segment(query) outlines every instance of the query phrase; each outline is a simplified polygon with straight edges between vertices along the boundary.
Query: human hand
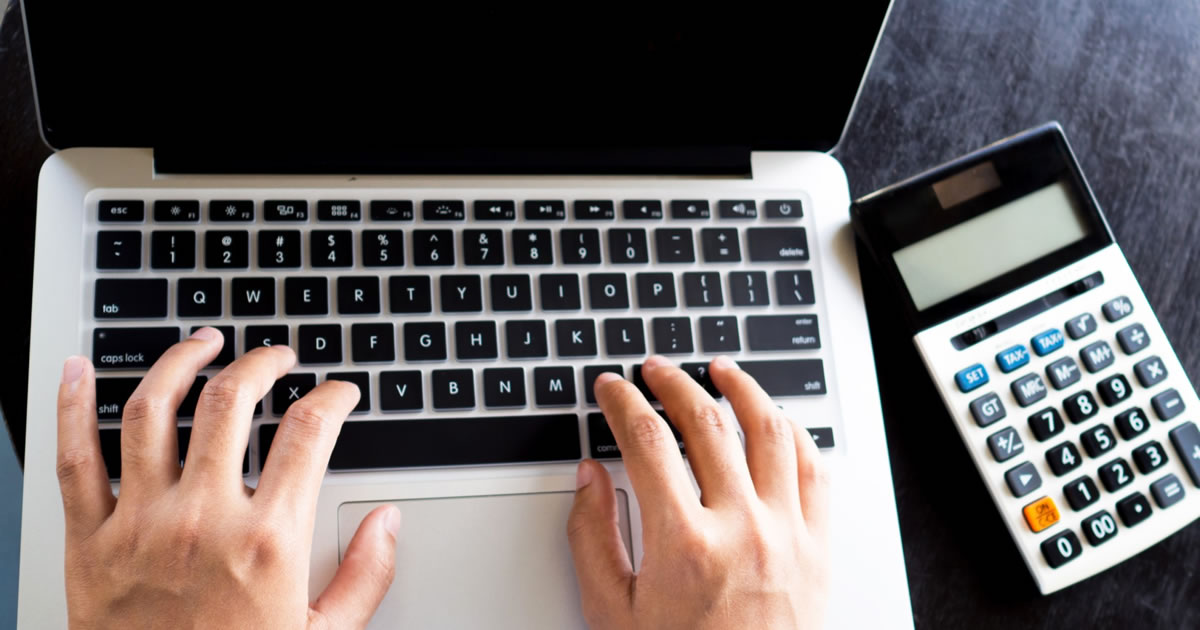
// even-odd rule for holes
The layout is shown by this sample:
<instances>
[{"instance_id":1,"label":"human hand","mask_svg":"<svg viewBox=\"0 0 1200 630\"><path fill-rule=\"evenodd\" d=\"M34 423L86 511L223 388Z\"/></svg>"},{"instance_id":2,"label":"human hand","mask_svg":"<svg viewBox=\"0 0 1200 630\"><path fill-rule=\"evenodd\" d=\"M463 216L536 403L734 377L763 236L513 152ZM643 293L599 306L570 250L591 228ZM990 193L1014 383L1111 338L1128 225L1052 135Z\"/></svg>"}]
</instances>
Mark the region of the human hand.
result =
<instances>
[{"instance_id":1,"label":"human hand","mask_svg":"<svg viewBox=\"0 0 1200 630\"><path fill-rule=\"evenodd\" d=\"M642 569L635 574L618 531L617 504L612 481L605 468L594 460L583 460L578 469L576 499L567 525L586 620L593 629L651 628L655 629L810 628L821 626L828 591L828 477L816 447L806 430L785 417L753 378L724 357L712 361L709 373L714 384L730 402L746 437L744 455L733 420L690 376L660 356L643 363L643 378L681 434L702 496L697 499L671 431L634 385L613 374L601 374L595 381L596 398L613 431L641 510L643 549Z\"/></svg>"},{"instance_id":2,"label":"human hand","mask_svg":"<svg viewBox=\"0 0 1200 630\"><path fill-rule=\"evenodd\" d=\"M99 449L94 368L83 356L66 360L58 398L58 474L64 507L66 531L65 571L69 619L72 628L210 627L237 628L361 628L367 624L391 584L394 572L395 538L400 522L399 511L388 505L368 514L351 541L339 569L324 592L310 605L308 594L310 549L319 487L341 424L358 401L358 389L350 383L327 380L291 406L282 420L256 490L244 485L241 471L254 406L295 363L295 353L284 345L251 350L208 381L199 398L185 467L179 467L175 412L198 372L215 357L223 344L220 332L205 327L167 351L148 372L126 404L121 429L122 478L119 497L114 499Z\"/></svg>"}]
</instances>

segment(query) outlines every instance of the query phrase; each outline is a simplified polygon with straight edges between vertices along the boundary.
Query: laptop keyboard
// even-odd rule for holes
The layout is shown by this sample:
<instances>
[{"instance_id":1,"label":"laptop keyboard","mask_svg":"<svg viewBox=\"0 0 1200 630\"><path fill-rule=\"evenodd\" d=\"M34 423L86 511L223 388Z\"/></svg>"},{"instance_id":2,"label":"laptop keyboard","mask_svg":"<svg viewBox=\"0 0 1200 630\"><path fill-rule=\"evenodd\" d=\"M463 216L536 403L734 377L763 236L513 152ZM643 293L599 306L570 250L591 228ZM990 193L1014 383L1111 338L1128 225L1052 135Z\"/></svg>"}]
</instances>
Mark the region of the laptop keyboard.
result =
<instances>
[{"instance_id":1,"label":"laptop keyboard","mask_svg":"<svg viewBox=\"0 0 1200 630\"><path fill-rule=\"evenodd\" d=\"M285 343L296 350L299 363L259 405L244 469L250 475L264 463L279 420L290 404L327 378L358 385L363 398L344 427L330 462L331 471L560 461L620 456L595 400L590 383L603 370L623 374L654 400L640 377L640 361L654 352L670 356L710 392L719 396L706 374L708 361L718 354L730 354L778 401L828 398L823 330L803 202L772 199L701 200L497 199L354 200L350 199L195 199L196 193L171 199L107 198L95 200L85 302L93 308L85 340L98 370L97 392L103 451L114 479L119 472L119 423L125 402L141 376L168 347L199 327L213 324L225 334L226 347L196 382L177 414L185 432L206 379L248 349ZM835 431L828 412L804 420L822 448L834 447Z\"/></svg>"}]
</instances>

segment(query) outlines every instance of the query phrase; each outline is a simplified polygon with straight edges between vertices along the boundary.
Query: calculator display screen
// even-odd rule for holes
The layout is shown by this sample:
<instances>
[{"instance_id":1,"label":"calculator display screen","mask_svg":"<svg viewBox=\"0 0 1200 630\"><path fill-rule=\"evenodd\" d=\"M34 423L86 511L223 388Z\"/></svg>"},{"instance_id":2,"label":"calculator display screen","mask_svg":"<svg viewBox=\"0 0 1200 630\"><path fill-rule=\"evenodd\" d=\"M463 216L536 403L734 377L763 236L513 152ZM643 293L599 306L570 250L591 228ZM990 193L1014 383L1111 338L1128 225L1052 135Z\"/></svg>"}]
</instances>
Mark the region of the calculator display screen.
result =
<instances>
[{"instance_id":1,"label":"calculator display screen","mask_svg":"<svg viewBox=\"0 0 1200 630\"><path fill-rule=\"evenodd\" d=\"M1061 180L895 251L893 259L917 310L924 310L1087 237L1090 227L1066 180Z\"/></svg>"}]
</instances>

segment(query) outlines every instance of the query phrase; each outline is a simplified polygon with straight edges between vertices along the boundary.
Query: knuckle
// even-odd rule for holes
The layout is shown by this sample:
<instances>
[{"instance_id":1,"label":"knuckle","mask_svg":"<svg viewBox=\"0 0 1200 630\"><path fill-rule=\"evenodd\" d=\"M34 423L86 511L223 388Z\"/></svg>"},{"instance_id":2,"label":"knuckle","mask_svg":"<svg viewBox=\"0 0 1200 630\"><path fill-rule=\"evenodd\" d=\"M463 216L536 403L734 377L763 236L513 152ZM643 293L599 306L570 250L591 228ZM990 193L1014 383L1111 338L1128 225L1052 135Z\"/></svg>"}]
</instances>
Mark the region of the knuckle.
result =
<instances>
[{"instance_id":1,"label":"knuckle","mask_svg":"<svg viewBox=\"0 0 1200 630\"><path fill-rule=\"evenodd\" d=\"M714 403L705 402L695 405L688 416L691 420L694 427L702 432L710 434L723 435L732 430L731 423L719 406Z\"/></svg>"},{"instance_id":2,"label":"knuckle","mask_svg":"<svg viewBox=\"0 0 1200 630\"><path fill-rule=\"evenodd\" d=\"M152 418L171 411L163 398L135 391L133 395L126 401L123 413L123 422L135 422Z\"/></svg>"},{"instance_id":3,"label":"knuckle","mask_svg":"<svg viewBox=\"0 0 1200 630\"><path fill-rule=\"evenodd\" d=\"M243 381L223 374L219 374L206 383L202 391L201 398L205 404L217 410L227 411L236 408L243 399L249 396L248 387Z\"/></svg>"},{"instance_id":4,"label":"knuckle","mask_svg":"<svg viewBox=\"0 0 1200 630\"><path fill-rule=\"evenodd\" d=\"M795 434L791 420L777 412L768 414L757 422L757 434L769 444L781 444L792 446L795 441Z\"/></svg>"},{"instance_id":5,"label":"knuckle","mask_svg":"<svg viewBox=\"0 0 1200 630\"><path fill-rule=\"evenodd\" d=\"M822 458L818 455L813 456L802 459L799 465L799 476L802 483L818 486L824 488L828 488L831 483L831 475L829 470Z\"/></svg>"},{"instance_id":6,"label":"knuckle","mask_svg":"<svg viewBox=\"0 0 1200 630\"><path fill-rule=\"evenodd\" d=\"M653 450L664 445L667 441L668 431L663 420L655 414L645 413L635 413L626 420L627 435L630 439L632 449Z\"/></svg>"},{"instance_id":7,"label":"knuckle","mask_svg":"<svg viewBox=\"0 0 1200 630\"><path fill-rule=\"evenodd\" d=\"M285 414L284 420L289 426L291 431L298 432L302 438L314 438L319 436L323 433L327 423L323 415L318 408L302 399L290 406Z\"/></svg>"},{"instance_id":8,"label":"knuckle","mask_svg":"<svg viewBox=\"0 0 1200 630\"><path fill-rule=\"evenodd\" d=\"M72 448L61 451L58 456L56 466L57 477L63 485L69 484L88 473L95 465L97 456L91 449L77 448Z\"/></svg>"}]
</instances>

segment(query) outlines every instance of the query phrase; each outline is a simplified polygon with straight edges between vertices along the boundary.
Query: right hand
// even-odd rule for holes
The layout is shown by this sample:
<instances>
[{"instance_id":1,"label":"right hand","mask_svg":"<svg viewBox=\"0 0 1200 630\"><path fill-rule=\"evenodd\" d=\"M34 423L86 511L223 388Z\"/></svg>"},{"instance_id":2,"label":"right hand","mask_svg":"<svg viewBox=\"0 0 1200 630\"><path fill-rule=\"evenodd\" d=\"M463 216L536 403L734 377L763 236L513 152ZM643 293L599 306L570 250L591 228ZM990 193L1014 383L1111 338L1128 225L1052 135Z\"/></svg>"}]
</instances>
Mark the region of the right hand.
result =
<instances>
[{"instance_id":1,"label":"right hand","mask_svg":"<svg viewBox=\"0 0 1200 630\"><path fill-rule=\"evenodd\" d=\"M567 525L586 620L593 629L664 628L812 628L821 626L828 590L828 477L816 446L805 429L784 416L753 378L723 356L710 364L712 382L730 402L746 436L744 454L733 420L690 376L661 357L651 357L642 365L644 379L682 435L701 496L696 496L671 431L634 385L614 374L600 374L595 383L596 398L615 436L641 510L643 547L641 570L635 574L618 529L617 504L613 484L605 468L594 460L585 460L578 467L576 500Z\"/></svg>"}]
</instances>

